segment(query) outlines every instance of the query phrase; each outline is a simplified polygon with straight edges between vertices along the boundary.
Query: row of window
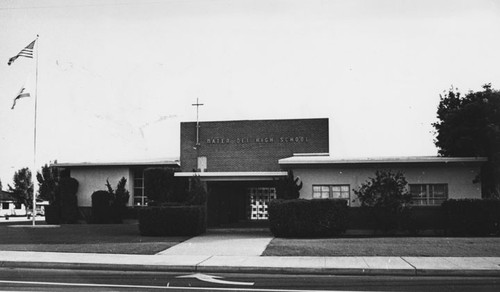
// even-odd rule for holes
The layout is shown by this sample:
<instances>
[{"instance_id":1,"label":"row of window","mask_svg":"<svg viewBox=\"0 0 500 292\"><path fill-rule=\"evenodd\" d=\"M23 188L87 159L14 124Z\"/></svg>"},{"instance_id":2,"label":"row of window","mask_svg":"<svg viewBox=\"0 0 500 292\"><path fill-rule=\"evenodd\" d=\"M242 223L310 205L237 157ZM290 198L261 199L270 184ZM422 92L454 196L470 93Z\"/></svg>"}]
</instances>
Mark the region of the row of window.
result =
<instances>
[{"instance_id":1,"label":"row of window","mask_svg":"<svg viewBox=\"0 0 500 292\"><path fill-rule=\"evenodd\" d=\"M425 206L434 205L439 205L445 201L448 197L448 184L409 184L409 189L413 205ZM313 185L313 190L312 197L315 199L323 199L327 198L334 199L346 199L350 205L350 185Z\"/></svg>"}]
</instances>

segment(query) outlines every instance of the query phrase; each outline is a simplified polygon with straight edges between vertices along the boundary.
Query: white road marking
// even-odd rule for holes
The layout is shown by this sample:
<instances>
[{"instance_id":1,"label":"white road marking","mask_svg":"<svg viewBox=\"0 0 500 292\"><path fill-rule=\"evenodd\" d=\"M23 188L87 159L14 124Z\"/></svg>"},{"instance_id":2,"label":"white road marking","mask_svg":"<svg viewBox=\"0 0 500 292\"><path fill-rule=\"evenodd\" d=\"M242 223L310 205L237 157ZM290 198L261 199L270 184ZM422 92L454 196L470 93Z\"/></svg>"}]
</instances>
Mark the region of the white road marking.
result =
<instances>
[{"instance_id":1,"label":"white road marking","mask_svg":"<svg viewBox=\"0 0 500 292\"><path fill-rule=\"evenodd\" d=\"M196 274L187 275L175 277L178 278L195 278L201 281L220 284L233 285L246 285L250 286L254 285L254 282L240 282L232 281L222 280L218 279L223 277L204 274L200 273L196 273Z\"/></svg>"}]
</instances>

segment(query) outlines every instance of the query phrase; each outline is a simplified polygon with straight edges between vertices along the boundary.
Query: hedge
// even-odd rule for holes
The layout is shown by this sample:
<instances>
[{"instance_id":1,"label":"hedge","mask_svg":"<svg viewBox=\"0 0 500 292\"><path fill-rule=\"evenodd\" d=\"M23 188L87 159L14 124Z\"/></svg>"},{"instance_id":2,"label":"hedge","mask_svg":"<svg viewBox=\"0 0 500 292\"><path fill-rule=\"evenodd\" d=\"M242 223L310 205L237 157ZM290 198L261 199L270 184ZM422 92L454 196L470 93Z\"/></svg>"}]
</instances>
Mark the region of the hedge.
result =
<instances>
[{"instance_id":1,"label":"hedge","mask_svg":"<svg viewBox=\"0 0 500 292\"><path fill-rule=\"evenodd\" d=\"M315 199L311 200L297 199L295 200L274 200L270 202L268 210L269 214L269 221L271 232L277 237L329 237L338 235L345 232L348 222L348 209L346 200L330 199Z\"/></svg>"},{"instance_id":2,"label":"hedge","mask_svg":"<svg viewBox=\"0 0 500 292\"><path fill-rule=\"evenodd\" d=\"M455 236L477 236L500 235L500 200L482 199L461 199L459 200L451 199L444 202L441 207L445 221L445 226L448 232Z\"/></svg>"},{"instance_id":3,"label":"hedge","mask_svg":"<svg viewBox=\"0 0 500 292\"><path fill-rule=\"evenodd\" d=\"M108 224L113 223L114 216L113 211L111 206L112 200L112 195L108 191L100 190L95 192L91 195L92 205L92 218L91 222L95 224Z\"/></svg>"},{"instance_id":4,"label":"hedge","mask_svg":"<svg viewBox=\"0 0 500 292\"><path fill-rule=\"evenodd\" d=\"M152 236L195 236L204 233L206 230L206 210L205 206L157 206L140 209L138 214L139 228L141 235Z\"/></svg>"}]
</instances>

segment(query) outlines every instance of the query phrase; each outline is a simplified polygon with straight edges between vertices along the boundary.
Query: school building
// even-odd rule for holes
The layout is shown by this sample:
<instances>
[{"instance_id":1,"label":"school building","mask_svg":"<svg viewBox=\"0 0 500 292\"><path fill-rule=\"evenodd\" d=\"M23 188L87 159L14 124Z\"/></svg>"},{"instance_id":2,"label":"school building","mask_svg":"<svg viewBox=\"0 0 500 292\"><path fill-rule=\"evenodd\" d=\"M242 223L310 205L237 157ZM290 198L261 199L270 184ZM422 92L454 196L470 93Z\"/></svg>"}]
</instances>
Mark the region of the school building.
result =
<instances>
[{"instance_id":1,"label":"school building","mask_svg":"<svg viewBox=\"0 0 500 292\"><path fill-rule=\"evenodd\" d=\"M138 207L147 205L147 199L144 195L143 171L149 167L171 167L180 169L175 177L189 177L197 175L206 183L209 194L207 205L209 226L221 226L244 221L256 222L267 220L267 203L276 197L276 181L286 176L289 169L304 183L299 196L306 199L323 198L344 198L352 208L360 205L353 191L375 174L377 170L402 171L407 179L414 204L422 207L439 205L448 198L481 198L481 184L475 181L486 158L426 157L336 158L329 155L329 122L327 118L311 119L262 120L217 121L209 122L181 122L180 140L181 146L180 161L105 163L62 163L56 165L70 170L71 176L79 181L78 203L81 208L91 208L90 196L95 190L105 189L104 184L108 178L112 186L122 177L127 178L131 197L128 205Z\"/></svg>"}]
</instances>

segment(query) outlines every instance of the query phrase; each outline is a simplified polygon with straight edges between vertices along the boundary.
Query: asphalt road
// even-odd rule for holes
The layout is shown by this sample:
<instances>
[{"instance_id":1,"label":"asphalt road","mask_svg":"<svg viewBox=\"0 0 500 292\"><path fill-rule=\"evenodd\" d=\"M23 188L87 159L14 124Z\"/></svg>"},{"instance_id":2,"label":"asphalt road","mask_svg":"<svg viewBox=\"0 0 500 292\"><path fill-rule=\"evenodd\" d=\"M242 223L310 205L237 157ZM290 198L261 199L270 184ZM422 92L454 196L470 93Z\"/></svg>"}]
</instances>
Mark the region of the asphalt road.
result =
<instances>
[{"instance_id":1,"label":"asphalt road","mask_svg":"<svg viewBox=\"0 0 500 292\"><path fill-rule=\"evenodd\" d=\"M185 273L107 271L32 269L14 269L0 268L0 291L145 291L156 291L160 290L169 291L300 291L316 290L337 291L489 291L500 291L500 278L480 277L439 277L373 276L323 276L240 274L224 274L196 275Z\"/></svg>"}]
</instances>

